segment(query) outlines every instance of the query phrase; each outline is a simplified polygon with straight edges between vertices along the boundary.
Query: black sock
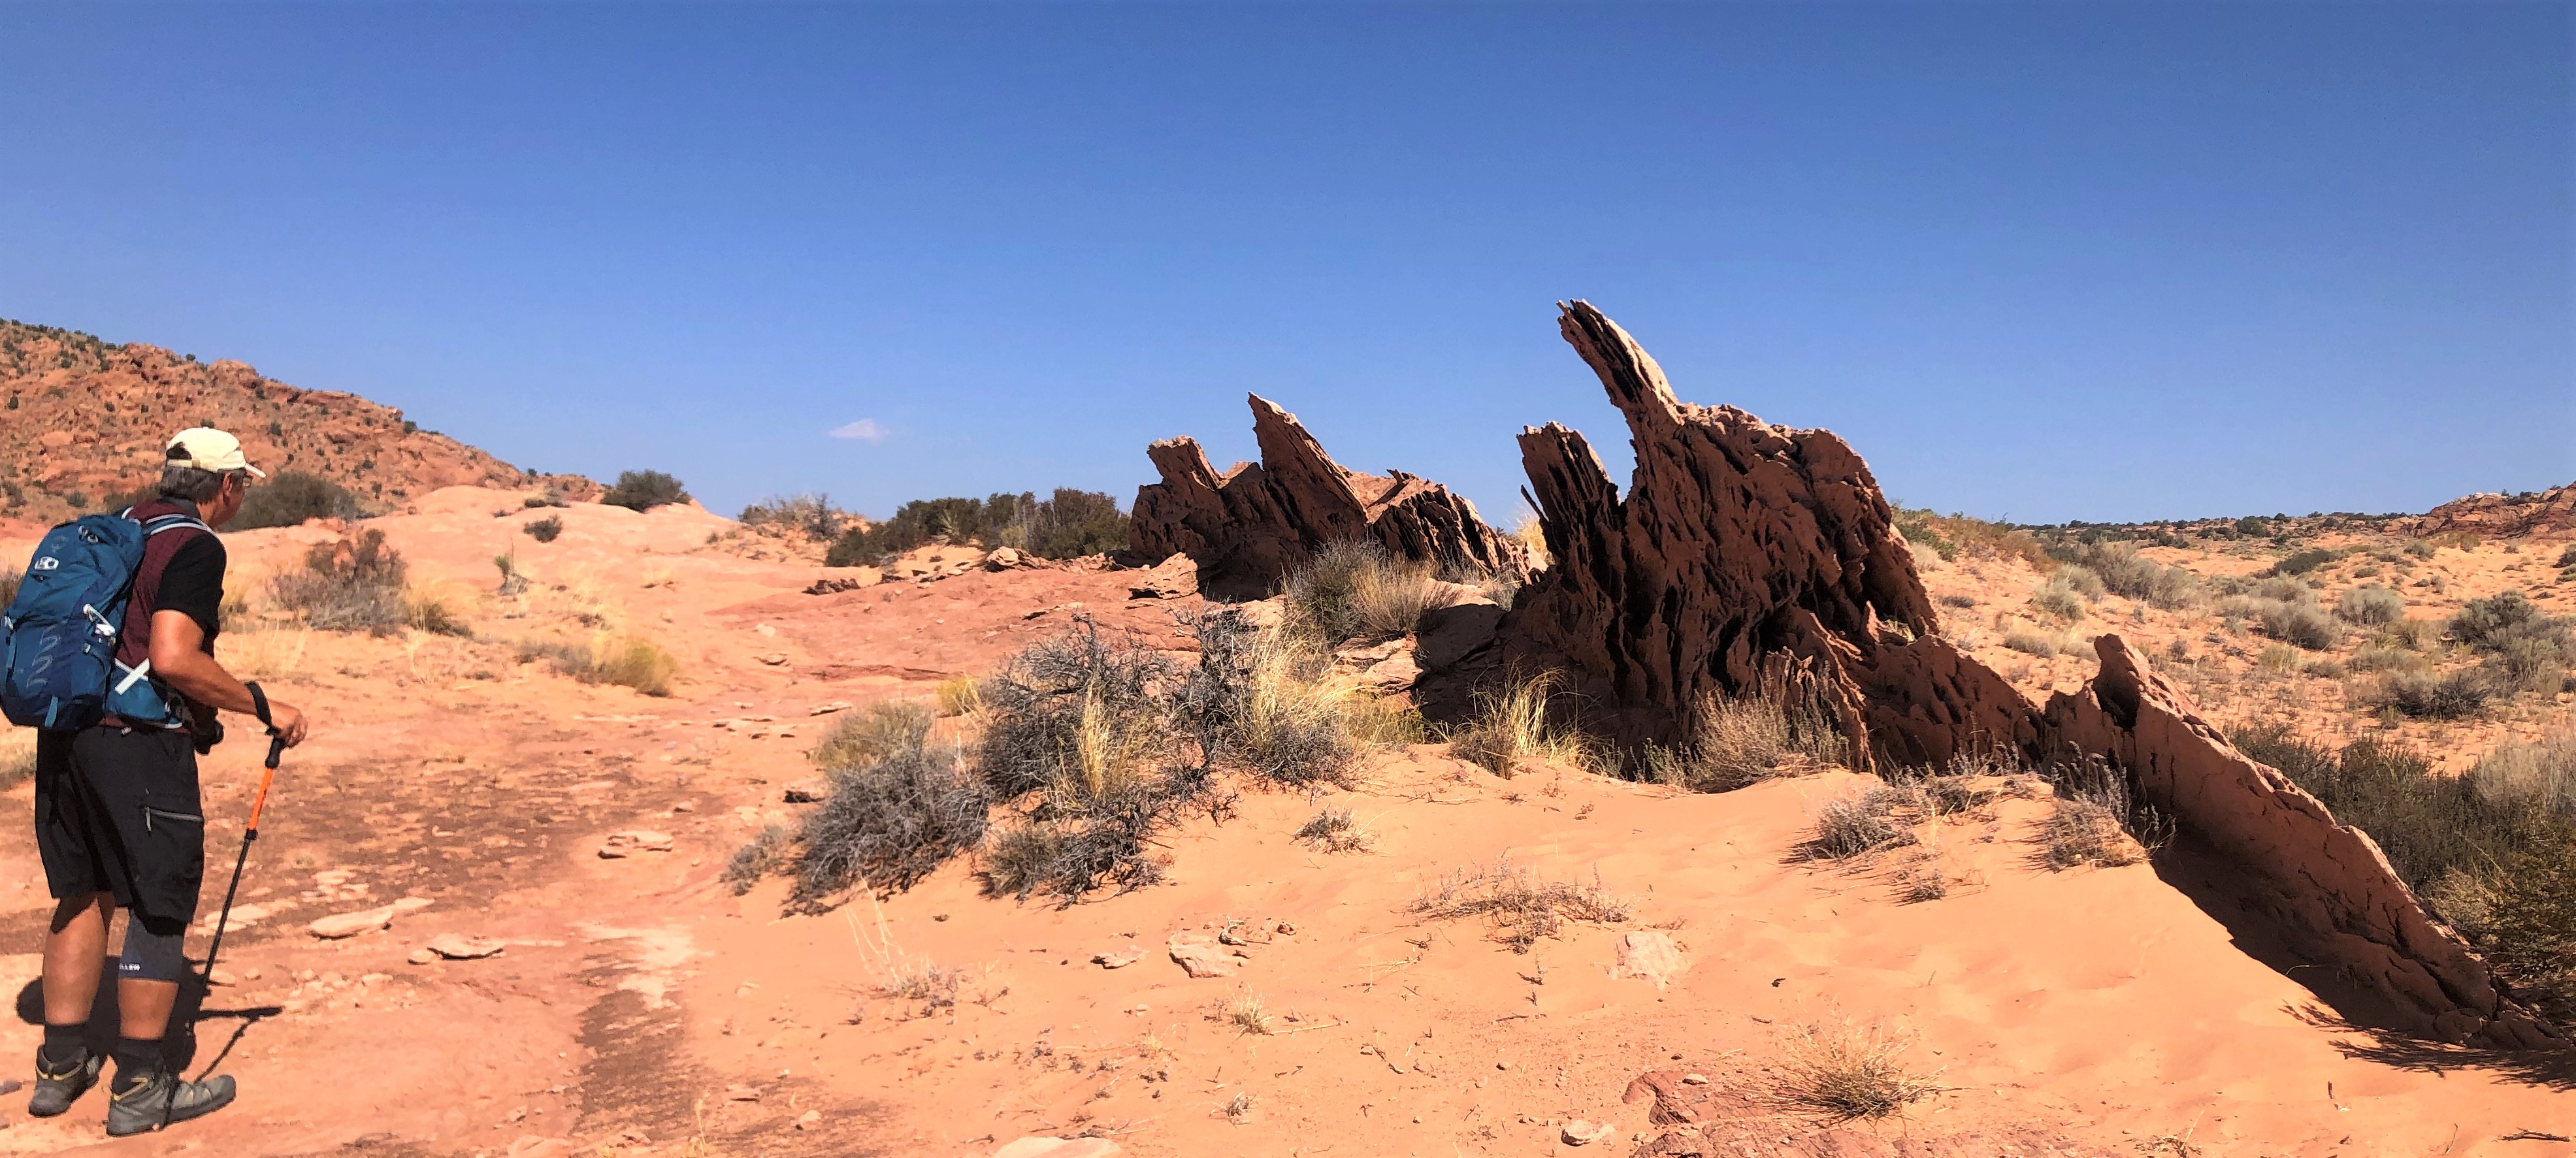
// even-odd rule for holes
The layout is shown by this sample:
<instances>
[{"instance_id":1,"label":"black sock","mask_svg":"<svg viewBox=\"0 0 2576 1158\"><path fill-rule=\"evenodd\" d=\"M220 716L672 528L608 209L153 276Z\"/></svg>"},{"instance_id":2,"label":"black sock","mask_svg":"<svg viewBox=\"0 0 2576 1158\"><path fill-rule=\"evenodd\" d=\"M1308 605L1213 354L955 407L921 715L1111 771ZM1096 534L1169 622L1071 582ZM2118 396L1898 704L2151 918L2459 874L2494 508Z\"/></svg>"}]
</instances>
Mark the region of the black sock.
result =
<instances>
[{"instance_id":1,"label":"black sock","mask_svg":"<svg viewBox=\"0 0 2576 1158\"><path fill-rule=\"evenodd\" d=\"M117 1070L114 1088L121 1093L148 1078L163 1066L163 1041L159 1039L138 1039L121 1036L114 1052Z\"/></svg>"},{"instance_id":2,"label":"black sock","mask_svg":"<svg viewBox=\"0 0 2576 1158\"><path fill-rule=\"evenodd\" d=\"M80 1064L87 1059L86 1025L57 1026L49 1024L44 1027L43 1042L40 1048L40 1060L49 1069L59 1070Z\"/></svg>"}]
</instances>

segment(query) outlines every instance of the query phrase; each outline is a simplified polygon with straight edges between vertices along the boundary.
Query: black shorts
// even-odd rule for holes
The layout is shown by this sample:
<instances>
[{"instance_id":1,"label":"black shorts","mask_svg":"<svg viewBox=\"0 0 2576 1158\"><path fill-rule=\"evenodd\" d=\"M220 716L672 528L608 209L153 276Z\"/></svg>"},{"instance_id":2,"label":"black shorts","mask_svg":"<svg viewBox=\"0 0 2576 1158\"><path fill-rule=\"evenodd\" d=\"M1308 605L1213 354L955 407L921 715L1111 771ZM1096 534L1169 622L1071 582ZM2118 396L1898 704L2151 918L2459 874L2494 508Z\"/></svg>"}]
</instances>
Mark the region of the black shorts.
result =
<instances>
[{"instance_id":1,"label":"black shorts","mask_svg":"<svg viewBox=\"0 0 2576 1158\"><path fill-rule=\"evenodd\" d=\"M204 872L204 826L194 748L185 732L101 727L70 733L40 732L34 793L34 819L38 846L52 897L66 899L101 893L112 894L116 903L146 916L185 923L194 919Z\"/></svg>"}]
</instances>

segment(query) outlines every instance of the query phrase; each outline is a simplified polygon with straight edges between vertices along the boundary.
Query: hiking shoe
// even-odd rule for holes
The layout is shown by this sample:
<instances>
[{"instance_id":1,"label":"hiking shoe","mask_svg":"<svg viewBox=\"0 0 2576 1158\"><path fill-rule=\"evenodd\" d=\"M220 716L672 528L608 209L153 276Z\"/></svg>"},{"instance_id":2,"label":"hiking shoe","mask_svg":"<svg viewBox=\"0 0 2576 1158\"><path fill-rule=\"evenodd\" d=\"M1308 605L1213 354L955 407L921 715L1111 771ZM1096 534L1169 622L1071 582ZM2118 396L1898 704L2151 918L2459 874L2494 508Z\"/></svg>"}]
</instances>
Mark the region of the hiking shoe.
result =
<instances>
[{"instance_id":1,"label":"hiking shoe","mask_svg":"<svg viewBox=\"0 0 2576 1158\"><path fill-rule=\"evenodd\" d=\"M122 1092L112 1090L105 1132L118 1137L151 1131L214 1112L233 1101L235 1086L232 1076L222 1075L199 1081L183 1081L167 1071L158 1071Z\"/></svg>"},{"instance_id":2,"label":"hiking shoe","mask_svg":"<svg viewBox=\"0 0 2576 1158\"><path fill-rule=\"evenodd\" d=\"M58 1071L49 1067L40 1051L35 1068L36 1078L28 1109L30 1116L49 1117L65 1113L76 1100L96 1083L106 1059L104 1055L90 1055Z\"/></svg>"}]
</instances>

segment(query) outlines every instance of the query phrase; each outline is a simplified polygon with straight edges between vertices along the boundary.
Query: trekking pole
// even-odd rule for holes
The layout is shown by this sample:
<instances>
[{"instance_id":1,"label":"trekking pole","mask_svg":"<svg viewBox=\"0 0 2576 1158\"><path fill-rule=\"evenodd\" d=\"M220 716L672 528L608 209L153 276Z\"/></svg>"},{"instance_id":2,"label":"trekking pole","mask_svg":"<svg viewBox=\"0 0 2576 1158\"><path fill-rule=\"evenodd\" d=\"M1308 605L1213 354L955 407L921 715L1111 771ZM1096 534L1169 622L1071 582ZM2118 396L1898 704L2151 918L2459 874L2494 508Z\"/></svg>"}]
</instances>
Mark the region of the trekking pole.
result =
<instances>
[{"instance_id":1,"label":"trekking pole","mask_svg":"<svg viewBox=\"0 0 2576 1158\"><path fill-rule=\"evenodd\" d=\"M286 738L272 727L270 731L271 741L265 762L265 768L246 827L243 841L209 949L202 982L210 987L216 958L244 872L250 848L257 838L260 817L283 752L286 746Z\"/></svg>"}]
</instances>

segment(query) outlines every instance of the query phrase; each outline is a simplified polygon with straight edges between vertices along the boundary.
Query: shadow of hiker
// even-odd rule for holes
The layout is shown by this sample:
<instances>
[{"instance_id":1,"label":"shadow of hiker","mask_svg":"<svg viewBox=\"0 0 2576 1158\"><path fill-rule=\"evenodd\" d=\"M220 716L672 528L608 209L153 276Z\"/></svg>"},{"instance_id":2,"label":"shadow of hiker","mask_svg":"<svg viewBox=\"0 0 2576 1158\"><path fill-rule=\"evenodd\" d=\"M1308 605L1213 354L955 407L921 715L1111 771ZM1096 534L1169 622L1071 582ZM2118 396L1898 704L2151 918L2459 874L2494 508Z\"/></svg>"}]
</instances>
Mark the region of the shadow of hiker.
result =
<instances>
[{"instance_id":1,"label":"shadow of hiker","mask_svg":"<svg viewBox=\"0 0 2576 1158\"><path fill-rule=\"evenodd\" d=\"M282 1012L278 1006L259 1006L234 1009L206 1007L209 992L202 978L193 969L181 983L164 1040L163 1060L172 1072L185 1074L196 1063L199 1052L197 1024L205 1020L240 1019L241 1023L207 1065L208 1070L225 1057L253 1023ZM85 1043L93 1054L104 1056L111 1054L120 1037L120 1013L115 984L111 975L98 989L86 1027ZM28 1025L44 1025L43 983L40 978L27 982L17 996L16 1013Z\"/></svg>"}]
</instances>

